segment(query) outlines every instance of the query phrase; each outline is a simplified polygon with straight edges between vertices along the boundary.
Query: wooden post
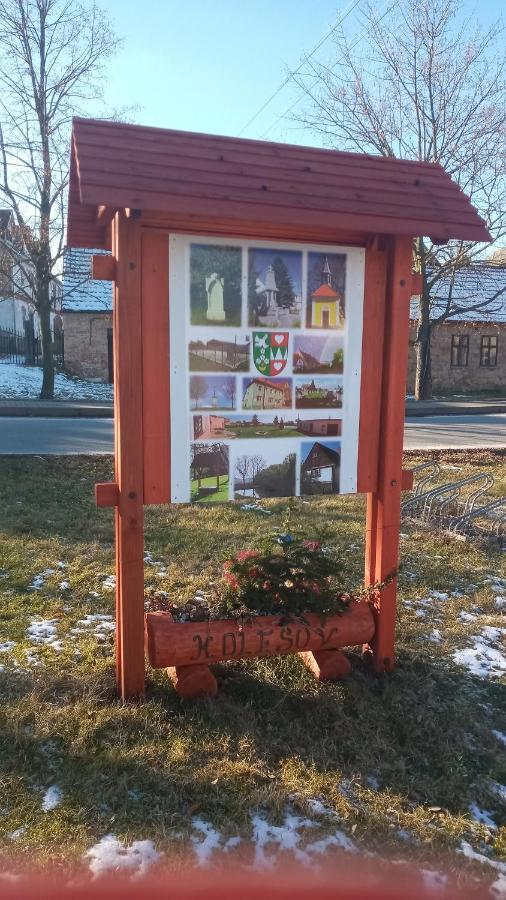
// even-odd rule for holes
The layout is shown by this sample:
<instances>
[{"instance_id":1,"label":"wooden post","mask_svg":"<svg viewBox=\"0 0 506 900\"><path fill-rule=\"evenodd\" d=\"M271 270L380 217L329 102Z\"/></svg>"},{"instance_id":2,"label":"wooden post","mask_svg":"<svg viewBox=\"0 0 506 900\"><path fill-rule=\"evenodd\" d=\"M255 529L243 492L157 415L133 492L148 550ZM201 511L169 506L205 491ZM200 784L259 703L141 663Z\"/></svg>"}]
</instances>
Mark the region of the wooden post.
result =
<instances>
[{"instance_id":1,"label":"wooden post","mask_svg":"<svg viewBox=\"0 0 506 900\"><path fill-rule=\"evenodd\" d=\"M367 585L383 581L397 569L398 561L402 475L402 462L409 331L409 305L412 288L411 274L412 258L412 242L410 237L396 237L391 240L389 257L385 312L385 316L378 484L377 492L367 494L365 580ZM376 606L376 629L371 645L375 671L388 671L393 668L395 659L395 629L397 578L380 591Z\"/></svg>"},{"instance_id":2,"label":"wooden post","mask_svg":"<svg viewBox=\"0 0 506 900\"><path fill-rule=\"evenodd\" d=\"M112 225L113 254L116 260L116 273L113 321L114 333L115 457L115 482L118 487L118 503L115 514L116 542L116 659L118 692L123 700L144 694L144 593L143 476L141 295L141 237L139 219L125 217L125 213L120 211L115 214Z\"/></svg>"}]
</instances>

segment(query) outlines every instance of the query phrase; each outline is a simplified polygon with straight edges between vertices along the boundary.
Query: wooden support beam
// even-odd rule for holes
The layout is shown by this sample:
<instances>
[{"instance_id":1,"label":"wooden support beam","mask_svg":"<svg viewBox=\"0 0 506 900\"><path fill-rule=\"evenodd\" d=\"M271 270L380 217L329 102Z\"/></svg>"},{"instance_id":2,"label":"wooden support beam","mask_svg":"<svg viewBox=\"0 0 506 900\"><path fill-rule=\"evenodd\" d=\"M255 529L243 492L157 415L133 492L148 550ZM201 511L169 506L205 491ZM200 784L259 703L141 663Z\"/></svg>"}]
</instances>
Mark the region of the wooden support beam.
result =
<instances>
[{"instance_id":1,"label":"wooden support beam","mask_svg":"<svg viewBox=\"0 0 506 900\"><path fill-rule=\"evenodd\" d=\"M115 482L110 482L106 483L95 483L95 497L96 507L103 508L115 507L118 505L119 497L119 485Z\"/></svg>"},{"instance_id":2,"label":"wooden support beam","mask_svg":"<svg viewBox=\"0 0 506 900\"><path fill-rule=\"evenodd\" d=\"M412 296L418 296L422 294L423 288L423 278L422 274L417 272L413 272L411 279L411 292Z\"/></svg>"},{"instance_id":3,"label":"wooden support beam","mask_svg":"<svg viewBox=\"0 0 506 900\"><path fill-rule=\"evenodd\" d=\"M116 259L112 256L104 254L92 256L92 280L98 280L115 281L116 277Z\"/></svg>"},{"instance_id":4,"label":"wooden support beam","mask_svg":"<svg viewBox=\"0 0 506 900\"><path fill-rule=\"evenodd\" d=\"M400 501L403 482L402 461L409 326L409 304L411 292L412 241L407 237L392 238L390 247L385 312L382 391L378 483L377 491L367 496L365 579L367 585L383 582L396 571L398 564L400 517ZM394 661L397 578L395 578L379 592L375 608L375 633L371 644L374 668L379 672L393 669Z\"/></svg>"},{"instance_id":5,"label":"wooden support beam","mask_svg":"<svg viewBox=\"0 0 506 900\"><path fill-rule=\"evenodd\" d=\"M111 223L114 216L117 211L117 208L105 205L99 205L97 208L97 216L96 220L98 225L103 227L107 227Z\"/></svg>"},{"instance_id":6,"label":"wooden support beam","mask_svg":"<svg viewBox=\"0 0 506 900\"><path fill-rule=\"evenodd\" d=\"M216 696L218 689L217 682L213 674L207 665L192 665L190 666L167 667L166 672L174 687L178 694L184 699L192 699L201 696Z\"/></svg>"},{"instance_id":7,"label":"wooden support beam","mask_svg":"<svg viewBox=\"0 0 506 900\"><path fill-rule=\"evenodd\" d=\"M403 469L401 476L401 491L410 491L413 489L414 479L414 474L412 470L408 469Z\"/></svg>"},{"instance_id":8,"label":"wooden support beam","mask_svg":"<svg viewBox=\"0 0 506 900\"><path fill-rule=\"evenodd\" d=\"M119 497L115 518L116 534L116 651L118 692L123 700L144 694L144 567L143 510L142 368L141 261L141 238L139 222L117 211L113 221L113 254L117 261L113 318L115 419L115 481L118 485Z\"/></svg>"},{"instance_id":9,"label":"wooden support beam","mask_svg":"<svg viewBox=\"0 0 506 900\"><path fill-rule=\"evenodd\" d=\"M378 470L377 466L380 428L382 354L384 321L387 254L377 249L367 249L365 253L364 298L363 321L359 435L357 473L357 489L360 494L376 490L377 486Z\"/></svg>"},{"instance_id":10,"label":"wooden support beam","mask_svg":"<svg viewBox=\"0 0 506 900\"><path fill-rule=\"evenodd\" d=\"M351 663L342 651L338 650L323 650L313 652L309 651L305 651L298 654L303 663L319 682L340 680L351 674Z\"/></svg>"}]
</instances>

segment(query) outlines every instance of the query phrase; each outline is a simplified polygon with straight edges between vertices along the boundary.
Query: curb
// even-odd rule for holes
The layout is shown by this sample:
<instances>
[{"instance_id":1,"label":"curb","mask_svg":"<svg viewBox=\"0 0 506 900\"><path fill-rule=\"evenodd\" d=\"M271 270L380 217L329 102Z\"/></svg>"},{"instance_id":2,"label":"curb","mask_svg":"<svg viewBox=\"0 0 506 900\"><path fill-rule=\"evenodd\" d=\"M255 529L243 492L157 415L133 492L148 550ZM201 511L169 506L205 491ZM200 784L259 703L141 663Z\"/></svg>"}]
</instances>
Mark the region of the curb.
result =
<instances>
[{"instance_id":1,"label":"curb","mask_svg":"<svg viewBox=\"0 0 506 900\"><path fill-rule=\"evenodd\" d=\"M114 404L84 402L48 401L18 401L0 400L0 417L82 418L114 418Z\"/></svg>"}]
</instances>

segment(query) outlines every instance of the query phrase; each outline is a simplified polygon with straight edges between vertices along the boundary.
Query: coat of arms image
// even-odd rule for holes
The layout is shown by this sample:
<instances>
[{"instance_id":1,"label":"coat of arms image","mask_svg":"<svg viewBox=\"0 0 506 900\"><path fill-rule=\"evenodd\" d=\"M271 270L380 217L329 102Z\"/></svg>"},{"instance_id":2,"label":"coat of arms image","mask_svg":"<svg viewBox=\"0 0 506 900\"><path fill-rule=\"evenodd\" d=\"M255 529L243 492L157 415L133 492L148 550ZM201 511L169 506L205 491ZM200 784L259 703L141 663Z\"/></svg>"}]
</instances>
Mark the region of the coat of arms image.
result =
<instances>
[{"instance_id":1,"label":"coat of arms image","mask_svg":"<svg viewBox=\"0 0 506 900\"><path fill-rule=\"evenodd\" d=\"M256 368L262 375L277 376L285 369L288 357L288 348L289 332L261 332L253 331L253 357Z\"/></svg>"}]
</instances>

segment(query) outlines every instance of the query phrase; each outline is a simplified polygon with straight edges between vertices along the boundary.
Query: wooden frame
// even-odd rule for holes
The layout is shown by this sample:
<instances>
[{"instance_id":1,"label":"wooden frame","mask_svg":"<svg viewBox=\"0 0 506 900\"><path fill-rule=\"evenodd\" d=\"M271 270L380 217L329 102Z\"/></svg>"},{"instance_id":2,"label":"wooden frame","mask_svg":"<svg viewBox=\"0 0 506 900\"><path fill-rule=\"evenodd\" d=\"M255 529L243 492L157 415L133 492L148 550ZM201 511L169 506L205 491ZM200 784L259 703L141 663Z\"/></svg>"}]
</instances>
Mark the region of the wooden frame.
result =
<instances>
[{"instance_id":1,"label":"wooden frame","mask_svg":"<svg viewBox=\"0 0 506 900\"><path fill-rule=\"evenodd\" d=\"M488 229L458 185L436 164L135 126L124 123L74 119L72 134L67 238L69 246L112 250L112 256L94 256L93 277L114 281L115 481L96 486L97 505L115 507L116 549L117 681L123 700L144 694L144 637L143 505L170 501L169 332L169 233L365 247L365 283L357 487L367 495L365 585L389 581L377 594L374 606L374 634L365 648L377 671L390 671L394 664L396 598L401 491L412 486L411 473L402 471L403 428L407 364L410 296L422 292L421 275L412 275L412 239L424 233L440 244L452 238L490 241ZM190 693L194 673L174 672ZM305 659L306 665L321 675L325 660ZM214 676L200 672L212 693ZM347 668L335 657L334 670Z\"/></svg>"}]
</instances>

